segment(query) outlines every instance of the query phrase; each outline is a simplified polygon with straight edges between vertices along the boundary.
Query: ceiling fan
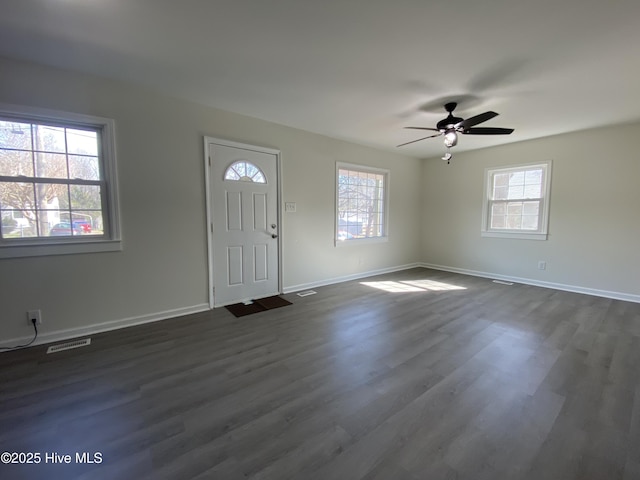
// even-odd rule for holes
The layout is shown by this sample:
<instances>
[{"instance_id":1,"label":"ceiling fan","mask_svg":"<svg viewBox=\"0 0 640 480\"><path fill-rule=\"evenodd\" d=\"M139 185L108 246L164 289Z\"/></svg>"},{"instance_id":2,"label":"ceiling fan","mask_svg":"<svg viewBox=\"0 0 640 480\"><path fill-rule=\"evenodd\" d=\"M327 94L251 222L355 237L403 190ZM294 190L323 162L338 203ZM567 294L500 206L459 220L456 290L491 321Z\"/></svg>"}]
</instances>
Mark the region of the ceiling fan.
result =
<instances>
[{"instance_id":1,"label":"ceiling fan","mask_svg":"<svg viewBox=\"0 0 640 480\"><path fill-rule=\"evenodd\" d=\"M444 144L448 149L456 145L458 140L458 134L487 135L501 135L510 134L515 130L507 128L483 127L473 128L474 126L487 121L498 115L496 112L490 111L465 119L453 116L453 112L457 106L457 102L451 102L444 105L445 110L448 112L448 116L436 124L436 128L422 127L404 127L410 129L434 131L438 133L411 141L398 145L400 147L430 138L436 137L444 135ZM442 159L449 161L451 159L451 155L448 151Z\"/></svg>"}]
</instances>

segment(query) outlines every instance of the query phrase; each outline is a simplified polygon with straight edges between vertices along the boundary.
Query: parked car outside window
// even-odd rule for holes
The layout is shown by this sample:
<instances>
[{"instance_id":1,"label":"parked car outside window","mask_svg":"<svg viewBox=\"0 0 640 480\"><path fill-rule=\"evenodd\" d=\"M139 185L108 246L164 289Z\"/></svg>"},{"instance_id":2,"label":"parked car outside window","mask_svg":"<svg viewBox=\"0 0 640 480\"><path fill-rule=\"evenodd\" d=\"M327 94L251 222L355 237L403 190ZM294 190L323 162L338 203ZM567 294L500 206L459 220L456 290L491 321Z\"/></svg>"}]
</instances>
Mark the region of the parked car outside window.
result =
<instances>
[{"instance_id":1,"label":"parked car outside window","mask_svg":"<svg viewBox=\"0 0 640 480\"><path fill-rule=\"evenodd\" d=\"M51 229L49 233L50 236L62 236L81 235L83 232L83 226L75 224L78 222L74 222L73 228L69 222L62 222L54 225Z\"/></svg>"}]
</instances>

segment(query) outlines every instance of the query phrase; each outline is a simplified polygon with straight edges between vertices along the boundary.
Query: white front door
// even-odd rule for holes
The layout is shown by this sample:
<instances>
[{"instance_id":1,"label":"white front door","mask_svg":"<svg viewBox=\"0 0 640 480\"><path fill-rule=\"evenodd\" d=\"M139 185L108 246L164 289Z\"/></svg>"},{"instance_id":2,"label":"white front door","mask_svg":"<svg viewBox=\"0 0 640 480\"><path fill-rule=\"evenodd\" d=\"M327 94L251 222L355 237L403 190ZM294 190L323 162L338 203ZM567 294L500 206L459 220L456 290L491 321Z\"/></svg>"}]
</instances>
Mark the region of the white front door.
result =
<instances>
[{"instance_id":1,"label":"white front door","mask_svg":"<svg viewBox=\"0 0 640 480\"><path fill-rule=\"evenodd\" d=\"M209 140L207 152L210 160L209 189L211 223L210 248L213 288L214 306L221 306L279 294L279 254L278 183L278 152L227 142Z\"/></svg>"}]
</instances>

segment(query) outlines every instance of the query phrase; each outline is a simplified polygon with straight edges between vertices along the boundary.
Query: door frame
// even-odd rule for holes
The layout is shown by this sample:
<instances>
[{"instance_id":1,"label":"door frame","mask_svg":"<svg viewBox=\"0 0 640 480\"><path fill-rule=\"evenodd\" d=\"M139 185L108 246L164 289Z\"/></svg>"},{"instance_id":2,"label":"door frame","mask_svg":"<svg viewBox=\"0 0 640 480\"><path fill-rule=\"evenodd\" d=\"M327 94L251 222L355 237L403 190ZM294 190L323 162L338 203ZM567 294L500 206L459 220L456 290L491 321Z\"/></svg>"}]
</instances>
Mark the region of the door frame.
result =
<instances>
[{"instance_id":1,"label":"door frame","mask_svg":"<svg viewBox=\"0 0 640 480\"><path fill-rule=\"evenodd\" d=\"M282 294L282 234L283 230L282 225L281 196L281 151L276 149L237 142L209 136L204 136L204 159L205 181L206 211L207 249L208 265L208 287L209 307L213 310L215 303L215 296L213 246L214 239L213 235L215 226L212 209L213 203L213 197L211 189L211 168L212 162L209 145L212 143L217 145L254 151L274 155L276 158L276 203L277 223L278 227L277 232L278 236L277 247L278 256L277 267L277 284L278 292Z\"/></svg>"}]
</instances>

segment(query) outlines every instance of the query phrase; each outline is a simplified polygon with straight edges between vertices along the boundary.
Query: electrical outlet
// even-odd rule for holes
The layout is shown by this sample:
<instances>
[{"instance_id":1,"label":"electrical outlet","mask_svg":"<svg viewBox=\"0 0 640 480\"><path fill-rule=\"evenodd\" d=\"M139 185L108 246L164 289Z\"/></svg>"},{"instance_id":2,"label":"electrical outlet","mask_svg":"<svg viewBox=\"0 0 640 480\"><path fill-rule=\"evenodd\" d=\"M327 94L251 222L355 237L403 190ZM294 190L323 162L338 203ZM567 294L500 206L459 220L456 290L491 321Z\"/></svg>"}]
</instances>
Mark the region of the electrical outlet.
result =
<instances>
[{"instance_id":1,"label":"electrical outlet","mask_svg":"<svg viewBox=\"0 0 640 480\"><path fill-rule=\"evenodd\" d=\"M538 269L541 270L546 270L546 261L539 261L538 264Z\"/></svg>"},{"instance_id":2,"label":"electrical outlet","mask_svg":"<svg viewBox=\"0 0 640 480\"><path fill-rule=\"evenodd\" d=\"M31 310L27 312L27 318L29 325L33 325L32 320L35 319L37 325L41 325L42 321L41 310Z\"/></svg>"}]
</instances>

